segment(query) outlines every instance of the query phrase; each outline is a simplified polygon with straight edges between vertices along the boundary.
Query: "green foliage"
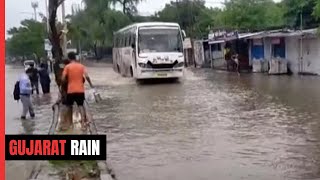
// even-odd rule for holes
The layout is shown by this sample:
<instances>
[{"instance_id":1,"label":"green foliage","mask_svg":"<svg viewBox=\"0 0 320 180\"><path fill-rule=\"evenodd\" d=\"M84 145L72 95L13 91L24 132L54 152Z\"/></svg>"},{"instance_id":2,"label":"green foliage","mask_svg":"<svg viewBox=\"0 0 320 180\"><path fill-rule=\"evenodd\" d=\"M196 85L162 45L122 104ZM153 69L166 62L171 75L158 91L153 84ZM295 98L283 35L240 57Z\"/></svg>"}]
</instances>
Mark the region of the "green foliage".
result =
<instances>
[{"instance_id":1,"label":"green foliage","mask_svg":"<svg viewBox=\"0 0 320 180\"><path fill-rule=\"evenodd\" d=\"M296 27L300 26L301 19L300 16L302 11L302 16L304 28L311 27L320 23L320 0L284 0L277 4L272 0L226 0L223 8L209 8L205 6L205 0L186 0L172 1L165 6L165 8L151 16L146 17L137 15L137 4L143 0L82 0L87 5L83 10L79 10L68 17L68 38L77 45L80 43L83 50L92 50L96 51L98 47L112 47L113 33L121 28L134 22L154 21L173 22L178 22L182 28L187 32L187 35L193 38L201 38L207 36L209 30L216 29L222 29L257 30L276 28L285 26ZM19 56L28 55L35 53L40 56L44 54L43 45L43 40L45 36L45 28L44 24L46 20L43 16L43 23L27 20L21 22L21 27L17 28L11 28L8 32L12 37L6 41L7 47L6 51L10 54ZM120 5L123 9L120 11L114 10L111 6ZM58 32L62 27L61 24L57 23Z\"/></svg>"},{"instance_id":2,"label":"green foliage","mask_svg":"<svg viewBox=\"0 0 320 180\"><path fill-rule=\"evenodd\" d=\"M20 27L18 28L15 27L8 30L8 34L11 36L6 42L6 51L12 56L33 56L34 53L39 57L43 56L45 52L44 53L44 48L45 28L45 24L31 20L23 20Z\"/></svg>"},{"instance_id":3,"label":"green foliage","mask_svg":"<svg viewBox=\"0 0 320 180\"><path fill-rule=\"evenodd\" d=\"M178 22L180 25L182 29L186 30L187 34L198 36L201 34L201 29L205 29L204 28L203 26L207 26L209 21L209 25L211 20L211 15L206 12L202 12L207 10L205 6L205 1L203 0L182 0L184 1L173 2L172 0L170 4L166 4L165 8L161 11L156 13L156 15L157 19L155 20L166 22ZM202 24L202 26L201 27L198 25ZM208 23L204 23L205 20Z\"/></svg>"},{"instance_id":4,"label":"green foliage","mask_svg":"<svg viewBox=\"0 0 320 180\"><path fill-rule=\"evenodd\" d=\"M230 0L225 2L225 8L221 15L217 18L221 19L217 20L227 28L232 28L248 30L259 30L271 27L274 27L283 25L283 19L282 8L271 0Z\"/></svg>"},{"instance_id":5,"label":"green foliage","mask_svg":"<svg viewBox=\"0 0 320 180\"><path fill-rule=\"evenodd\" d=\"M201 0L191 1L193 0L183 0L176 2L172 2L166 5L162 11L156 13L157 20L172 22L178 22L181 26L190 35L194 37L203 37L208 33L209 29L216 28L227 28L253 30L257 30L284 25L283 16L283 8L280 3L276 3L271 0L226 0L224 9L212 8L207 8L205 5L205 1Z\"/></svg>"},{"instance_id":6,"label":"green foliage","mask_svg":"<svg viewBox=\"0 0 320 180\"><path fill-rule=\"evenodd\" d=\"M313 15L318 21L320 17L320 0L316 0L316 4L314 8Z\"/></svg>"},{"instance_id":7,"label":"green foliage","mask_svg":"<svg viewBox=\"0 0 320 180\"><path fill-rule=\"evenodd\" d=\"M69 38L76 42L80 40L84 46L85 44L84 49L93 48L101 46L111 46L113 38L113 33L119 29L131 23L131 22L128 16L119 11L113 10L109 7L116 1L98 0L94 1L86 0L86 8L69 17L70 21L68 25L69 33Z\"/></svg>"},{"instance_id":8,"label":"green foliage","mask_svg":"<svg viewBox=\"0 0 320 180\"><path fill-rule=\"evenodd\" d=\"M317 19L317 15L319 11L319 6L317 2L319 2L319 0L283 0L283 4L285 8L285 18L286 24L287 24L292 27L300 27L301 21L304 28L305 27L312 27L320 23L319 19ZM302 19L301 16L301 12L302 14Z\"/></svg>"}]
</instances>

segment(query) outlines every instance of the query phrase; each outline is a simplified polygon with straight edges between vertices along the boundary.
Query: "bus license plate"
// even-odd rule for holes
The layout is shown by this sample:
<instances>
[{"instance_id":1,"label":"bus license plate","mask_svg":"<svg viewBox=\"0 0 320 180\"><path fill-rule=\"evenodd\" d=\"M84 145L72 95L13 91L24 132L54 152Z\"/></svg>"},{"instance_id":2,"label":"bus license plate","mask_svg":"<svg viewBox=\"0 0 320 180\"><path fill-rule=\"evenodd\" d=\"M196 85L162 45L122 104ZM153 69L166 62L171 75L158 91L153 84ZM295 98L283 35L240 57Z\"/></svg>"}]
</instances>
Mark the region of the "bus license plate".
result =
<instances>
[{"instance_id":1,"label":"bus license plate","mask_svg":"<svg viewBox=\"0 0 320 180\"><path fill-rule=\"evenodd\" d=\"M166 77L167 75L167 73L157 73L157 77Z\"/></svg>"}]
</instances>

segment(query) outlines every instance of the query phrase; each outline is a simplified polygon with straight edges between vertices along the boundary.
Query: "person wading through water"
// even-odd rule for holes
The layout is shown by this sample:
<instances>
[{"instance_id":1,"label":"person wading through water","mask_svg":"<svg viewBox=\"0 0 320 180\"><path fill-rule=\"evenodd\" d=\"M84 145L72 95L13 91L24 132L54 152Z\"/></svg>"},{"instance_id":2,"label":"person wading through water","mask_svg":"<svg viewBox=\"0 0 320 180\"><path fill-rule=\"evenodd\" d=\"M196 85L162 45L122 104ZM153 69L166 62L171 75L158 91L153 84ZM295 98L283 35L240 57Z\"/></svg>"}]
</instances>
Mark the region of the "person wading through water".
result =
<instances>
[{"instance_id":1,"label":"person wading through water","mask_svg":"<svg viewBox=\"0 0 320 180\"><path fill-rule=\"evenodd\" d=\"M70 110L75 102L78 106L80 111L81 116L81 120L82 130L85 130L88 122L85 114L85 110L83 104L84 104L85 96L84 77L87 81L92 89L93 87L90 77L89 77L87 72L85 66L80 63L76 60L76 55L74 52L70 52L68 55L70 62L63 70L62 77L62 82L68 82L67 89L66 104Z\"/></svg>"},{"instance_id":2,"label":"person wading through water","mask_svg":"<svg viewBox=\"0 0 320 180\"><path fill-rule=\"evenodd\" d=\"M50 93L50 86L51 80L49 75L48 72L47 67L46 69L45 64L41 64L40 67L39 74L41 87L42 87L43 94L47 94Z\"/></svg>"},{"instance_id":3,"label":"person wading through water","mask_svg":"<svg viewBox=\"0 0 320 180\"><path fill-rule=\"evenodd\" d=\"M26 116L29 111L31 118L34 118L35 116L33 105L31 100L32 88L30 78L31 74L32 76L32 71L27 71L21 75L17 84L20 87L15 88L15 90L16 92L13 93L18 95L18 98L14 99L16 100L21 100L23 107L22 113L21 115L21 119L26 119Z\"/></svg>"},{"instance_id":4,"label":"person wading through water","mask_svg":"<svg viewBox=\"0 0 320 180\"><path fill-rule=\"evenodd\" d=\"M29 76L31 82L32 92L31 91L32 95L34 90L36 90L37 95L39 95L39 78L38 73L39 75L38 69L34 67L34 64L31 64L29 68L28 68L26 72L28 72L26 73L30 75Z\"/></svg>"},{"instance_id":5,"label":"person wading through water","mask_svg":"<svg viewBox=\"0 0 320 180\"><path fill-rule=\"evenodd\" d=\"M240 64L239 63L238 54L234 54L232 57L232 59L235 65L237 73L238 73L239 76L240 74Z\"/></svg>"}]
</instances>

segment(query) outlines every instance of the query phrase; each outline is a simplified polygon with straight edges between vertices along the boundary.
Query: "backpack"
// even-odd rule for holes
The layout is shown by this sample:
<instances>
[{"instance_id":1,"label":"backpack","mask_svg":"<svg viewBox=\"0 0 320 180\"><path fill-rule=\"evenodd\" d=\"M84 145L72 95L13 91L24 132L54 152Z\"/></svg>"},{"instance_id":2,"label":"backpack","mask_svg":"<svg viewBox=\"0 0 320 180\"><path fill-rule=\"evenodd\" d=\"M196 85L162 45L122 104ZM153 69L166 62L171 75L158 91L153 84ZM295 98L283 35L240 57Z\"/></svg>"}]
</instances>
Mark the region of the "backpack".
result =
<instances>
[{"instance_id":1,"label":"backpack","mask_svg":"<svg viewBox=\"0 0 320 180\"><path fill-rule=\"evenodd\" d=\"M17 101L20 100L20 87L19 82L18 80L15 84L13 93L14 99L15 100Z\"/></svg>"}]
</instances>

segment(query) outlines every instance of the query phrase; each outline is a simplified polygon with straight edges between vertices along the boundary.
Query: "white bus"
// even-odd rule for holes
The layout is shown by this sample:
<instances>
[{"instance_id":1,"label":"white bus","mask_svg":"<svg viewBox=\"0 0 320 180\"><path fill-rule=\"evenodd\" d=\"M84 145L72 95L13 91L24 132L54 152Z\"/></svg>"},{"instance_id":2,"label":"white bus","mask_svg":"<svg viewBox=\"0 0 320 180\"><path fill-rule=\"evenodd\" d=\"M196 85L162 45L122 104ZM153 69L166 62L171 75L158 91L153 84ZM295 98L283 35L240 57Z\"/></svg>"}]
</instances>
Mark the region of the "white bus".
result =
<instances>
[{"instance_id":1,"label":"white bus","mask_svg":"<svg viewBox=\"0 0 320 180\"><path fill-rule=\"evenodd\" d=\"M177 23L149 22L145 23L139 23L131 25L119 30L114 34L113 51L113 67L115 71L126 77L133 77L136 79L168 78L179 78L183 76L184 72L183 38L184 34Z\"/></svg>"}]
</instances>

